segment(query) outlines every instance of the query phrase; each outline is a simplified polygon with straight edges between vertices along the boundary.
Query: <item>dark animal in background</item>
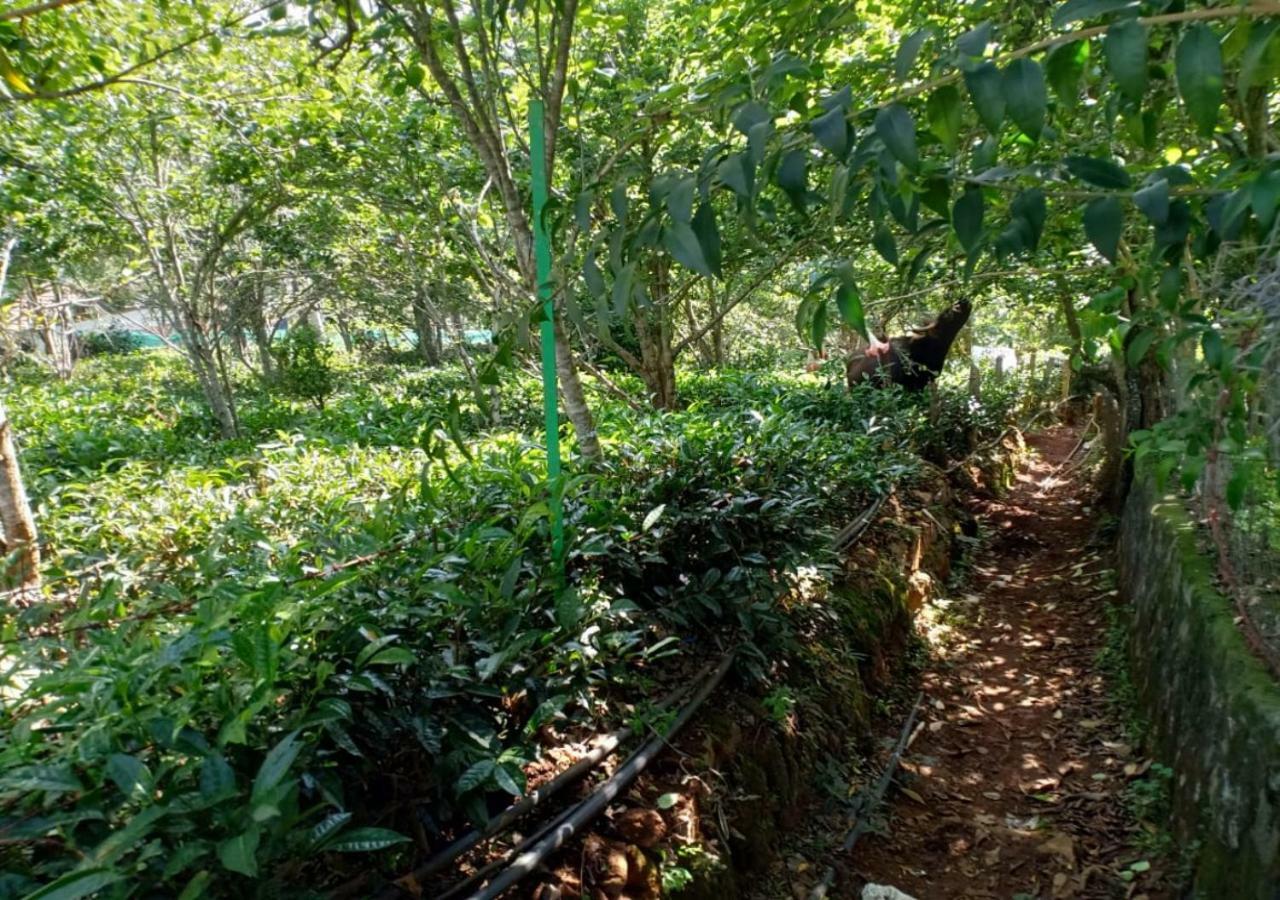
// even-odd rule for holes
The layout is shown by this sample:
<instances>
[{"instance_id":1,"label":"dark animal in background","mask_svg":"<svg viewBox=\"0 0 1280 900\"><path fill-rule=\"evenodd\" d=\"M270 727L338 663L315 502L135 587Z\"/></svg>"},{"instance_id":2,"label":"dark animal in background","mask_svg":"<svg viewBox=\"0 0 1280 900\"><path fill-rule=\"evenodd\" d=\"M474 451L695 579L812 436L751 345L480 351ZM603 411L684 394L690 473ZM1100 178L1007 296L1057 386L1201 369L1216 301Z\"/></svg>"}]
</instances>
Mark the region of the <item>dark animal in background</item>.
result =
<instances>
[{"instance_id":1,"label":"dark animal in background","mask_svg":"<svg viewBox=\"0 0 1280 900\"><path fill-rule=\"evenodd\" d=\"M971 306L969 299L962 299L945 310L930 324L907 335L894 336L886 343L875 341L866 351L852 355L847 363L846 376L849 388L868 380L877 385L899 384L909 390L918 391L929 385L941 371L953 341L970 316Z\"/></svg>"}]
</instances>

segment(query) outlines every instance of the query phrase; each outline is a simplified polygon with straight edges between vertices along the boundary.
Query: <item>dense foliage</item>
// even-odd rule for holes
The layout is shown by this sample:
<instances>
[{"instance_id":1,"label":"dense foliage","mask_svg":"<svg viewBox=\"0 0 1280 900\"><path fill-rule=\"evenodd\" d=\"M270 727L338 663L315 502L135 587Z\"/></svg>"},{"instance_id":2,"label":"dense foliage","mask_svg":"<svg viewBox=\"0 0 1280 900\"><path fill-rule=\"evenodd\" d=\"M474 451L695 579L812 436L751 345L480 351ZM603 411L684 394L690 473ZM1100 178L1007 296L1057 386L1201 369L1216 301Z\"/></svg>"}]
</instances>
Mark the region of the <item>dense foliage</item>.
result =
<instances>
[{"instance_id":1,"label":"dense foliage","mask_svg":"<svg viewBox=\"0 0 1280 900\"><path fill-rule=\"evenodd\" d=\"M539 728L589 720L643 682L647 664L685 642L742 634L758 652L748 666L766 675L771 654L789 641L785 599L798 570L833 562L827 540L877 492L911 477L919 463L910 448L930 433L926 406L874 391L853 401L815 379L762 372L688 375L689 409L673 414L642 413L598 397L608 463L592 477L566 485L570 584L564 590L550 565L541 451L530 433L486 429L483 415L447 389L466 381L460 370L385 369L343 392L319 414L263 394L244 405L245 439L219 443L193 424L199 391L175 355L151 353L86 361L68 383L28 385L18 421L48 543L63 551L48 563L51 603L6 614L6 701L12 721L2 751L9 896L55 878L133 893L156 885L178 892L241 892L231 873L288 884L312 879L298 864L319 854L393 849L406 842L417 809L406 798L430 796L429 821L481 820L491 797L521 793L523 763L539 752ZM989 438L999 403L970 424ZM23 840L51 834L58 840L24 847Z\"/></svg>"},{"instance_id":2,"label":"dense foliage","mask_svg":"<svg viewBox=\"0 0 1280 900\"><path fill-rule=\"evenodd\" d=\"M407 0L66 0L0 9L0 535L5 553L0 801L0 896L159 896L303 891L347 871L328 854L379 850L390 867L522 788L523 768L548 733L614 713L620 697L640 696L657 657L717 641L746 641L746 667L761 678L792 635L787 600L797 570L827 572L826 538L875 493L997 437L1012 416L1088 370L1106 426L1144 465L1225 501L1212 515L1270 536L1279 463L1274 395L1280 333L1273 287L1280 185L1272 92L1280 64L1275 5L1075 0L1052 4L559 0L485 4ZM937 396L840 392L842 357L875 335L903 331L963 293L976 310ZM541 323L533 233L551 235L552 345L565 419L566 477L547 484L535 342ZM972 359L1015 346L1025 365L1015 377L977 368ZM567 571L550 566L552 509L567 516ZM529 184L544 167L553 195L535 222ZM542 103L545 152L530 152L530 101ZM135 354L134 326L170 348Z\"/></svg>"}]
</instances>

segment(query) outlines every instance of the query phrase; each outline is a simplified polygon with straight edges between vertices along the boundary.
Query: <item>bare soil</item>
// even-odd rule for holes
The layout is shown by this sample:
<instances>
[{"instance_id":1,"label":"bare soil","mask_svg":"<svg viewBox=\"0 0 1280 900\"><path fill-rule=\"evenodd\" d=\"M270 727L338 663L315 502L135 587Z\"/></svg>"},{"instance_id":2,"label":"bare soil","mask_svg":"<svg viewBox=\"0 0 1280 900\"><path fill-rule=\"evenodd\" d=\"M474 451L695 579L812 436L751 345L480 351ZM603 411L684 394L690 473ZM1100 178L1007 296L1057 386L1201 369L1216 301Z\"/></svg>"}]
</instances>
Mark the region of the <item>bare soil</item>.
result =
<instances>
[{"instance_id":1,"label":"bare soil","mask_svg":"<svg viewBox=\"0 0 1280 900\"><path fill-rule=\"evenodd\" d=\"M1153 824L1135 821L1131 785L1151 779L1150 763L1129 743L1099 658L1108 634L1107 604L1115 602L1113 541L1099 533L1104 514L1093 505L1091 487L1076 465L1080 434L1065 425L1028 438L1031 453L1005 497L972 500L983 537L966 584L952 591L948 608L927 628L932 649L921 677L922 717L876 832L863 836L847 859L838 860L837 897L857 897L866 882L893 886L921 900L956 898L1162 898L1176 895L1151 852Z\"/></svg>"}]
</instances>

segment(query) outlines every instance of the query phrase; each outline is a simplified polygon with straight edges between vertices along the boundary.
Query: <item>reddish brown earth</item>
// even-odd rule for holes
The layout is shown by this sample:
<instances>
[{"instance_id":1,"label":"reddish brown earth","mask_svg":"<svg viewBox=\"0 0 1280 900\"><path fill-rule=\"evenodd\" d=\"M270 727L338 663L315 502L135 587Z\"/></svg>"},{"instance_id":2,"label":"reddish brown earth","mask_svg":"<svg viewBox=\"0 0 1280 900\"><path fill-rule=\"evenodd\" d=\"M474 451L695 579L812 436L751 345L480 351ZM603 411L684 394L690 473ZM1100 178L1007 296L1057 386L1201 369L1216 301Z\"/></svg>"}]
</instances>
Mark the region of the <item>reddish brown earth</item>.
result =
<instances>
[{"instance_id":1,"label":"reddish brown earth","mask_svg":"<svg viewBox=\"0 0 1280 900\"><path fill-rule=\"evenodd\" d=\"M1112 541L1099 535L1101 512L1091 506L1092 491L1073 461L1080 433L1062 426L1029 439L1031 453L1010 493L1000 499L974 500L984 538L966 585L952 591L948 609L927 628L933 646L919 685L926 698L921 721L883 815L880 832L863 836L848 859L840 860L835 897L856 897L865 882L891 885L921 900L959 898L1173 897L1143 835L1152 825L1136 822L1125 792L1133 782L1150 778L1149 764L1127 740L1098 658L1108 635L1107 603L1115 602Z\"/></svg>"}]
</instances>

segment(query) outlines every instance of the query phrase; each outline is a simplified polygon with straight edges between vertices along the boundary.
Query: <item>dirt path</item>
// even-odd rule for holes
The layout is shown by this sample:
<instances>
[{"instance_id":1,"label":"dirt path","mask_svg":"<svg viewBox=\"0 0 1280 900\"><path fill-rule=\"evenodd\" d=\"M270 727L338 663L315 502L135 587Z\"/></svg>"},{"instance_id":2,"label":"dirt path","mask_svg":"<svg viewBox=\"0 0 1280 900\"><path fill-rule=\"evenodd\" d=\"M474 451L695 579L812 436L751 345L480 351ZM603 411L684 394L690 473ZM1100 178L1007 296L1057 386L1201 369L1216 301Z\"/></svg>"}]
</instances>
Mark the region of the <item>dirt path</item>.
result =
<instances>
[{"instance_id":1,"label":"dirt path","mask_svg":"<svg viewBox=\"0 0 1280 900\"><path fill-rule=\"evenodd\" d=\"M953 898L1171 897L1146 859L1141 831L1124 799L1127 786L1150 766L1125 742L1123 726L1114 718L1098 656L1107 638L1106 604L1112 593L1113 554L1109 541L1098 536L1099 517L1087 485L1074 480L1068 460L1079 433L1063 426L1029 439L1033 454L1006 497L976 503L986 540L976 555L968 585L954 592L922 681L927 707L888 807L882 832L864 837L844 865L837 896L856 897L863 882L891 885L922 900Z\"/></svg>"}]
</instances>

